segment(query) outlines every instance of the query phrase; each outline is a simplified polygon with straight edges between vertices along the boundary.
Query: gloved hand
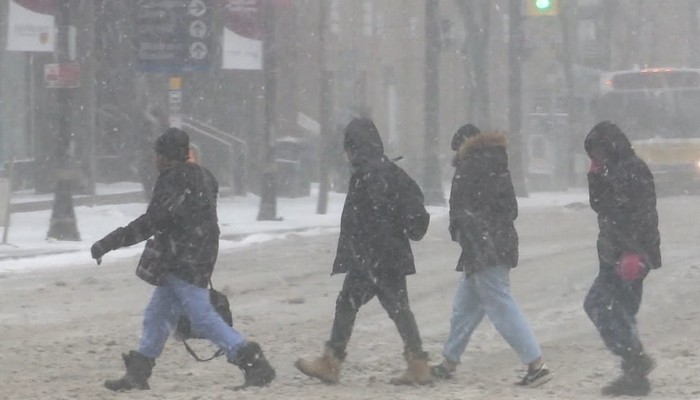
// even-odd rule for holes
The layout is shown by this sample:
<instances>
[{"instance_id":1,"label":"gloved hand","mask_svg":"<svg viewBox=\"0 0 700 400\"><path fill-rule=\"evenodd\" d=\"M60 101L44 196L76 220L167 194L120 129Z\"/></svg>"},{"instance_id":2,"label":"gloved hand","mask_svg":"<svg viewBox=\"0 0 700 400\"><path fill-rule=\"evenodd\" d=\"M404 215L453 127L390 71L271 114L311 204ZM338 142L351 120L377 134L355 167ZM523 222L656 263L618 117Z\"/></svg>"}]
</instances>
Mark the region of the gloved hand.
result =
<instances>
[{"instance_id":1,"label":"gloved hand","mask_svg":"<svg viewBox=\"0 0 700 400\"><path fill-rule=\"evenodd\" d=\"M624 253L616 265L615 270L619 277L625 281L634 281L642 278L646 275L647 271L641 255L634 253Z\"/></svg>"},{"instance_id":2,"label":"gloved hand","mask_svg":"<svg viewBox=\"0 0 700 400\"><path fill-rule=\"evenodd\" d=\"M105 246L105 245L102 240L101 240L94 243L91 248L91 254L92 258L96 260L97 264L100 265L102 260L103 255L107 253L109 251Z\"/></svg>"},{"instance_id":3,"label":"gloved hand","mask_svg":"<svg viewBox=\"0 0 700 400\"><path fill-rule=\"evenodd\" d=\"M103 256L110 251L111 251L120 247L123 240L123 228L118 228L100 240L94 243L91 248L91 254L92 258L96 260L98 265L100 264Z\"/></svg>"},{"instance_id":4,"label":"gloved hand","mask_svg":"<svg viewBox=\"0 0 700 400\"><path fill-rule=\"evenodd\" d=\"M593 160L591 160L589 171L591 173L604 173L605 171L605 166L597 161Z\"/></svg>"}]
</instances>

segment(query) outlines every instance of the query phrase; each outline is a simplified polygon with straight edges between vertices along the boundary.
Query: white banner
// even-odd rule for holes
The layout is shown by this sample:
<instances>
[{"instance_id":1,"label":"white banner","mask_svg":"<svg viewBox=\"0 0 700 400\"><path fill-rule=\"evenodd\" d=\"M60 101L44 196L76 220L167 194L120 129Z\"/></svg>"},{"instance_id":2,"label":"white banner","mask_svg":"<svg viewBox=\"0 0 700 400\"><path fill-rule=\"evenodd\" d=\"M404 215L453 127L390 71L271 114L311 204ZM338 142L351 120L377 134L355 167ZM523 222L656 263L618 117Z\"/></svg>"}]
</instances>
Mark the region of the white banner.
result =
<instances>
[{"instance_id":1,"label":"white banner","mask_svg":"<svg viewBox=\"0 0 700 400\"><path fill-rule=\"evenodd\" d=\"M227 13L225 20L222 42L222 69L255 70L261 70L263 63L262 47L263 23L259 0L221 0Z\"/></svg>"},{"instance_id":2,"label":"white banner","mask_svg":"<svg viewBox=\"0 0 700 400\"><path fill-rule=\"evenodd\" d=\"M262 70L262 41L241 36L230 30L224 28L222 48L222 69L255 70Z\"/></svg>"},{"instance_id":3,"label":"white banner","mask_svg":"<svg viewBox=\"0 0 700 400\"><path fill-rule=\"evenodd\" d=\"M7 51L14 51L37 52L53 52L55 44L55 17L49 14L33 11L18 4L16 0L9 0L8 30Z\"/></svg>"}]
</instances>

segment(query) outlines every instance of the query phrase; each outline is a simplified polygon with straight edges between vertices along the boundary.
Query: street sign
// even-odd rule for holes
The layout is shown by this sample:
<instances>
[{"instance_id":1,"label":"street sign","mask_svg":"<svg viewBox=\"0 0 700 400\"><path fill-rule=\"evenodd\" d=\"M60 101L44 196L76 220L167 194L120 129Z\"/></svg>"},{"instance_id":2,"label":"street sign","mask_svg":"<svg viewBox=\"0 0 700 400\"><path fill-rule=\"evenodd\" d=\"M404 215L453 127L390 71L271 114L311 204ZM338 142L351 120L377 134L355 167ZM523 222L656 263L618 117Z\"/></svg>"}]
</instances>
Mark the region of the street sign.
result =
<instances>
[{"instance_id":1,"label":"street sign","mask_svg":"<svg viewBox=\"0 0 700 400\"><path fill-rule=\"evenodd\" d=\"M55 47L55 10L53 2L49 3L35 0L10 0L8 6L7 25L7 50L12 51L39 52L53 52Z\"/></svg>"},{"instance_id":2,"label":"street sign","mask_svg":"<svg viewBox=\"0 0 700 400\"><path fill-rule=\"evenodd\" d=\"M138 0L134 15L137 32L137 68L145 72L180 73L190 71L202 71L210 68L213 42L213 38L211 26L213 10L211 4L213 0Z\"/></svg>"},{"instance_id":3,"label":"street sign","mask_svg":"<svg viewBox=\"0 0 700 400\"><path fill-rule=\"evenodd\" d=\"M182 124L182 118L181 114L182 104L182 77L178 76L169 77L168 89L169 87L168 97L169 119L169 125L172 127L180 128Z\"/></svg>"},{"instance_id":4,"label":"street sign","mask_svg":"<svg viewBox=\"0 0 700 400\"><path fill-rule=\"evenodd\" d=\"M64 64L46 64L44 67L44 79L47 88L76 88L80 86L80 80L81 74L80 65L76 63L66 63Z\"/></svg>"}]
</instances>

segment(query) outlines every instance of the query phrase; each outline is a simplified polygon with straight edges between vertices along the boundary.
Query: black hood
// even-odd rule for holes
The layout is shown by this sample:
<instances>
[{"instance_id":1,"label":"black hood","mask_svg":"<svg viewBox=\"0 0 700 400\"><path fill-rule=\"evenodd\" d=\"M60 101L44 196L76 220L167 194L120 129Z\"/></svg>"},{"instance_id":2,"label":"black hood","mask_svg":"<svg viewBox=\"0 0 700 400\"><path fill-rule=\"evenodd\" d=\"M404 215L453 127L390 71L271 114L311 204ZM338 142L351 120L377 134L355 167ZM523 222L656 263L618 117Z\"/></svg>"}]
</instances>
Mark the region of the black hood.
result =
<instances>
[{"instance_id":1,"label":"black hood","mask_svg":"<svg viewBox=\"0 0 700 400\"><path fill-rule=\"evenodd\" d=\"M458 152L464 141L482 132L475 126L471 124L466 124L459 128L457 132L453 136L451 143L451 149Z\"/></svg>"},{"instance_id":2,"label":"black hood","mask_svg":"<svg viewBox=\"0 0 700 400\"><path fill-rule=\"evenodd\" d=\"M384 153L383 143L378 131L373 121L366 118L356 118L351 121L344 130L344 150L350 150L351 158L352 165L358 165L368 161L380 159Z\"/></svg>"},{"instance_id":3,"label":"black hood","mask_svg":"<svg viewBox=\"0 0 700 400\"><path fill-rule=\"evenodd\" d=\"M634 151L628 138L617 125L609 121L604 121L599 123L590 131L585 140L584 145L586 151L590 158L592 149L597 148L602 150L606 155L608 160L615 162L622 160L634 155Z\"/></svg>"}]
</instances>

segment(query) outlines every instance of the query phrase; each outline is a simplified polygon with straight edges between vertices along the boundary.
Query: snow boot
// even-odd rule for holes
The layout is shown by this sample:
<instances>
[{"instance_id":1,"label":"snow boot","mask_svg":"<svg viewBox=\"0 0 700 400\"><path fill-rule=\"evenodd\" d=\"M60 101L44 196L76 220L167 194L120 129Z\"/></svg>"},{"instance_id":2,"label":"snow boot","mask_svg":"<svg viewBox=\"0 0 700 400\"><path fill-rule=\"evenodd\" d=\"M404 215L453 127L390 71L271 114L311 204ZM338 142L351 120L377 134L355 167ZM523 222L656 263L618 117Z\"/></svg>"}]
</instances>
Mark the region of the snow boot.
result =
<instances>
[{"instance_id":1,"label":"snow boot","mask_svg":"<svg viewBox=\"0 0 700 400\"><path fill-rule=\"evenodd\" d=\"M651 386L647 376L656 366L656 361L642 351L641 352L629 355L624 358L622 362L622 367L623 375L602 389L602 394L612 396L626 395L635 396L645 396L649 394L651 390Z\"/></svg>"},{"instance_id":2,"label":"snow boot","mask_svg":"<svg viewBox=\"0 0 700 400\"><path fill-rule=\"evenodd\" d=\"M309 360L301 358L296 361L294 365L298 369L305 375L319 379L325 383L334 384L339 381L339 375L342 362L341 357L337 357L333 349L326 347L322 356L313 360Z\"/></svg>"},{"instance_id":3,"label":"snow boot","mask_svg":"<svg viewBox=\"0 0 700 400\"><path fill-rule=\"evenodd\" d=\"M123 352L122 357L126 367L126 373L122 378L114 380L106 380L103 385L113 391L125 391L134 389L141 390L146 390L150 389L147 379L151 376L152 369L155 365L155 359L147 357L136 351L131 351L127 354Z\"/></svg>"},{"instance_id":4,"label":"snow boot","mask_svg":"<svg viewBox=\"0 0 700 400\"><path fill-rule=\"evenodd\" d=\"M633 376L642 376L646 377L656 366L655 360L642 351L641 352L633 354L623 359L622 364L622 369L624 373Z\"/></svg>"},{"instance_id":5,"label":"snow boot","mask_svg":"<svg viewBox=\"0 0 700 400\"><path fill-rule=\"evenodd\" d=\"M275 370L267 360L259 344L249 340L239 351L235 360L231 362L240 368L244 375L244 383L236 389L241 389L250 386L264 386L270 383L276 376Z\"/></svg>"},{"instance_id":6,"label":"snow boot","mask_svg":"<svg viewBox=\"0 0 700 400\"><path fill-rule=\"evenodd\" d=\"M645 396L649 394L651 390L650 383L646 376L639 376L635 377L623 374L623 375L604 387L601 392L603 395L610 396L619 396L623 395L634 396Z\"/></svg>"},{"instance_id":7,"label":"snow boot","mask_svg":"<svg viewBox=\"0 0 700 400\"><path fill-rule=\"evenodd\" d=\"M407 363L407 368L401 376L391 379L390 383L396 385L423 385L432 383L431 371L428 362L428 354L425 352L405 352L404 357Z\"/></svg>"}]
</instances>

